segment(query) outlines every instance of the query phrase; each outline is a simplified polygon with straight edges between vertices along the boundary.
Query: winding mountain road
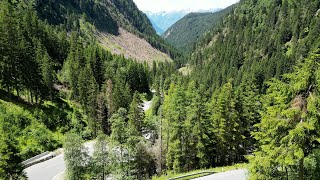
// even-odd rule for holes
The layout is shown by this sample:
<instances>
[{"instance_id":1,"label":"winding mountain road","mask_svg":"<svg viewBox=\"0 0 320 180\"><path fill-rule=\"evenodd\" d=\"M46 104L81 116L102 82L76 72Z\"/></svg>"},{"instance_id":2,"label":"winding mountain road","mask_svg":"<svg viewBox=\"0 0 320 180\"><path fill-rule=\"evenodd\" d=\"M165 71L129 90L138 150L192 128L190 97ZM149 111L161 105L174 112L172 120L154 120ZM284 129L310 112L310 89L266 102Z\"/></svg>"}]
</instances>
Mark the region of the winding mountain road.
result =
<instances>
[{"instance_id":1,"label":"winding mountain road","mask_svg":"<svg viewBox=\"0 0 320 180\"><path fill-rule=\"evenodd\" d=\"M26 173L29 180L52 180L56 175L61 174L66 170L66 166L64 160L64 155L63 153L51 159L38 164L36 164L25 169L25 173ZM92 141L84 144L87 149L88 147L89 153L90 154L94 153L93 152L93 146L94 142ZM151 106L152 101L145 101L142 105L144 111L148 110Z\"/></svg>"},{"instance_id":2,"label":"winding mountain road","mask_svg":"<svg viewBox=\"0 0 320 180\"><path fill-rule=\"evenodd\" d=\"M66 166L64 160L64 155L63 153L51 159L38 164L36 164L27 168L24 170L29 180L51 180L58 174L60 174L66 170ZM92 155L93 151L94 141L90 141L83 144L88 149L89 155Z\"/></svg>"}]
</instances>

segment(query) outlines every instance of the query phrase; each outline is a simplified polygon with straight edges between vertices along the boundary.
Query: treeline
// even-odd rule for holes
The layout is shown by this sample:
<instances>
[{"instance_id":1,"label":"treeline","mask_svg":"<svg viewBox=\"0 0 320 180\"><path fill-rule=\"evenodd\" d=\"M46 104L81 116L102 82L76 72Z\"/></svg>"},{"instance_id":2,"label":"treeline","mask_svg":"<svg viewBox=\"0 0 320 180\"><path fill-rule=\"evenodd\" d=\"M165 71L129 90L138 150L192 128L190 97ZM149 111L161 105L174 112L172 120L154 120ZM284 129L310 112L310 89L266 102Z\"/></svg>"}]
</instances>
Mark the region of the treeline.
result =
<instances>
[{"instance_id":1,"label":"treeline","mask_svg":"<svg viewBox=\"0 0 320 180\"><path fill-rule=\"evenodd\" d=\"M298 59L305 58L318 41L320 25L318 10L320 6L319 1L314 0L309 2L292 0L262 1L250 0L246 0L240 2L220 23L216 28L211 30L196 47L190 58L190 63L197 66L195 79L198 80L212 91L226 83L232 77L237 85L249 80L254 82L257 88L264 91L266 87L263 83L274 77L281 78L282 74L290 72Z\"/></svg>"},{"instance_id":2,"label":"treeline","mask_svg":"<svg viewBox=\"0 0 320 180\"><path fill-rule=\"evenodd\" d=\"M70 41L70 49L69 54L59 75L61 78L61 82L71 91L66 94L70 97L68 98L74 100L81 104L82 108L91 120L89 125L94 132L94 137L96 136L98 131L103 130L105 133L110 134L110 123L107 122L113 113L117 111L120 107L124 108L128 108L132 100L133 94L134 92L147 93L149 92L149 84L150 80L149 75L149 68L147 64L139 64L131 60L127 60L122 56L115 56L104 50L96 44L90 44L85 46L81 39L76 34L72 34Z\"/></svg>"},{"instance_id":3,"label":"treeline","mask_svg":"<svg viewBox=\"0 0 320 180\"><path fill-rule=\"evenodd\" d=\"M164 97L163 106L158 115L162 117L161 133L163 169L181 172L192 170L196 168L205 168L231 164L250 160L250 179L316 179L320 177L317 171L319 167L318 116L318 88L319 32L319 11L320 5L318 1L305 2L292 0L266 1L245 0L240 2L221 22L219 26L208 33L191 54L189 63L193 64L193 71L189 76L171 78L172 86L160 91Z\"/></svg>"},{"instance_id":4,"label":"treeline","mask_svg":"<svg viewBox=\"0 0 320 180\"><path fill-rule=\"evenodd\" d=\"M253 82L248 81L237 86L232 79L212 93L202 85L193 81L191 77L178 76L171 79L171 84L169 88L159 88L159 93L156 93L152 110L152 115L158 119L156 146L161 150L156 155L159 172L185 172L197 169L229 165L241 162L249 162L249 179L316 179L320 177L318 169L320 164L319 157L319 114L318 110L320 106L318 92L319 84L320 52L319 47L311 51L307 58L298 61L291 73L283 74L281 79L273 78L266 83L266 93L262 93Z\"/></svg>"},{"instance_id":5,"label":"treeline","mask_svg":"<svg viewBox=\"0 0 320 180\"><path fill-rule=\"evenodd\" d=\"M22 166L21 161L48 150L53 150L60 146L65 133L72 132L77 134L84 139L94 139L101 131L109 136L112 132L112 124L110 119L121 107L130 110L130 105L133 101L135 93L148 93L153 79L149 65L136 63L134 60L126 59L122 56L114 55L104 49L91 39L85 39L81 30L73 27L74 31L70 31L63 25L57 27L39 19L32 3L9 1L5 0L0 2L0 91L1 133L0 137L1 143L0 154L1 158L0 163L0 179L17 178L22 175ZM157 65L166 68L166 64L155 64L153 72L156 74Z\"/></svg>"},{"instance_id":6,"label":"treeline","mask_svg":"<svg viewBox=\"0 0 320 180\"><path fill-rule=\"evenodd\" d=\"M167 54L172 58L179 56L175 48L174 48L163 40L155 31L146 15L140 11L132 0L113 0L109 2L105 2L90 0L73 0L65 1L61 0L55 1L37 0L34 4L40 18L47 21L51 24L64 26L69 31L80 28L80 22L81 18L88 22L102 32L106 32L117 35L119 27L124 28L128 31L137 35L146 40L155 48Z\"/></svg>"},{"instance_id":7,"label":"treeline","mask_svg":"<svg viewBox=\"0 0 320 180\"><path fill-rule=\"evenodd\" d=\"M36 13L32 9L32 7L20 2L18 5L13 5L7 1L2 1L1 6L0 19L1 23L0 32L0 42L1 46L0 59L1 64L0 69L1 74L0 79L1 85L9 93L15 92L18 96L23 94L27 96L31 102L38 102L52 92L53 83L55 80L55 71L58 66L62 64L67 55L68 43L66 40L67 35L65 31L58 30L59 28L50 26L38 19Z\"/></svg>"},{"instance_id":8,"label":"treeline","mask_svg":"<svg viewBox=\"0 0 320 180\"><path fill-rule=\"evenodd\" d=\"M120 108L110 119L111 127L112 131L109 137L103 134L100 134L95 142L93 155L91 158L88 154L88 151L82 143L81 137L75 134L70 134L66 136L65 143L65 159L67 167L66 175L67 179L87 179L91 178L106 179L108 176L116 179L150 179L155 173L155 158L151 146L151 144L143 135L147 128L147 124L144 120L144 112L140 105L142 103L138 94L139 93L135 93L128 112L125 108Z\"/></svg>"},{"instance_id":9,"label":"treeline","mask_svg":"<svg viewBox=\"0 0 320 180\"><path fill-rule=\"evenodd\" d=\"M161 142L159 146L162 152L158 155L158 159L163 159L160 163L162 171L184 172L199 169L228 165L240 162L246 162L245 155L249 154L254 148L255 141L249 132L256 128L252 126L259 121L260 117L259 111L261 107L258 89L251 83L245 84L235 87L232 79L226 84L211 94L207 91L205 87L193 81L179 77L172 80L168 90L160 90L155 100L152 111L154 116L158 117L158 132L157 136ZM163 105L156 105L157 102Z\"/></svg>"}]
</instances>

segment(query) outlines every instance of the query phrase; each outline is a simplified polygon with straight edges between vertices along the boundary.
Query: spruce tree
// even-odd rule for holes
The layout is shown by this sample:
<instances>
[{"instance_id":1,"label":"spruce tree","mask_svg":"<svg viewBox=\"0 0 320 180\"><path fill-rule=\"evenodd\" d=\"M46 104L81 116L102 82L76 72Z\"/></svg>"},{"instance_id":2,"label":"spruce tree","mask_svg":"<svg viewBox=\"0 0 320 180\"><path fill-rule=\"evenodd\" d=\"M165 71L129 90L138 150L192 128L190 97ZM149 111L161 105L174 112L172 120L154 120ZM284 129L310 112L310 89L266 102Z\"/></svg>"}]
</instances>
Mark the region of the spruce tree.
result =
<instances>
[{"instance_id":1,"label":"spruce tree","mask_svg":"<svg viewBox=\"0 0 320 180\"><path fill-rule=\"evenodd\" d=\"M138 134L142 134L142 133L144 126L144 112L142 108L142 103L143 103L141 99L140 98L139 93L136 91L133 96L133 99L130 105L129 110L128 116L129 120L129 124L132 124L136 131L140 133Z\"/></svg>"},{"instance_id":2,"label":"spruce tree","mask_svg":"<svg viewBox=\"0 0 320 180\"><path fill-rule=\"evenodd\" d=\"M238 137L240 136L238 131L239 131L238 127L239 125L238 118L238 114L236 110L236 101L233 88L231 80L221 88L220 93L214 93L211 100L211 117L212 125L210 130L212 133L214 140L216 144L215 148L216 150L216 161L217 165L225 165L229 162L233 162L236 155L235 149L237 149L239 144Z\"/></svg>"},{"instance_id":3,"label":"spruce tree","mask_svg":"<svg viewBox=\"0 0 320 180\"><path fill-rule=\"evenodd\" d=\"M318 48L315 52L310 54L309 57L303 60L297 65L292 73L284 75L283 80L274 79L269 82L269 86L267 93L264 97L264 106L261 114L262 118L260 123L257 125L258 131L253 133L254 137L258 140L259 146L250 159L251 164L250 173L251 179L269 179L276 178L280 176L288 178L299 179L305 179L305 167L304 163L305 159L316 146L318 144L319 136L318 134L319 130L319 114L317 110L319 107L319 81L320 83L319 68L320 52Z\"/></svg>"},{"instance_id":4,"label":"spruce tree","mask_svg":"<svg viewBox=\"0 0 320 180\"><path fill-rule=\"evenodd\" d=\"M188 90L187 88L186 96L188 103L186 110L186 120L184 126L186 130L186 151L187 151L185 156L188 158L187 165L187 171L195 168L204 168L207 164L208 166L206 154L204 146L205 131L204 126L204 120L206 117L206 113L205 100L203 95L200 90L204 88L197 87L195 82L191 81L188 85Z\"/></svg>"}]
</instances>

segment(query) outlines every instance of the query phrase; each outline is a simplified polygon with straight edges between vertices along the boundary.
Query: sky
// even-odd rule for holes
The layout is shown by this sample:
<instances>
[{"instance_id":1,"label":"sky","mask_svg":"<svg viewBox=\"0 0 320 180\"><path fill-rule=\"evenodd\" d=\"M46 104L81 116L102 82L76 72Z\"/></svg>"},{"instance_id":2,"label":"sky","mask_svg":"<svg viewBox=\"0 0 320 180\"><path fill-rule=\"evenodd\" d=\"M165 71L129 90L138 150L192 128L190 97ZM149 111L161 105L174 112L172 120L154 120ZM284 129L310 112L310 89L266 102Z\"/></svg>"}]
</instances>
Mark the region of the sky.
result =
<instances>
[{"instance_id":1,"label":"sky","mask_svg":"<svg viewBox=\"0 0 320 180\"><path fill-rule=\"evenodd\" d=\"M188 9L195 10L204 10L220 8L224 8L229 6L239 1L240 0L134 0L140 10L145 11L157 12L164 11L171 11Z\"/></svg>"}]
</instances>

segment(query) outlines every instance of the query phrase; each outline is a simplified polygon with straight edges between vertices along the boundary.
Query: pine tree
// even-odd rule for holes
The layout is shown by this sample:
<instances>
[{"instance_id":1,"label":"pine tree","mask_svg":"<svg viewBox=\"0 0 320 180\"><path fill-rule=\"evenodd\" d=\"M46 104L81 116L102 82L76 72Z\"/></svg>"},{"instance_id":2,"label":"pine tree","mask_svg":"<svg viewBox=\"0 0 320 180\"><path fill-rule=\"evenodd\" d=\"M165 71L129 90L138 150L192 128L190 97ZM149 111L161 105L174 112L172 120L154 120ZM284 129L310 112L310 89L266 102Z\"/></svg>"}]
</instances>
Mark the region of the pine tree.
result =
<instances>
[{"instance_id":1,"label":"pine tree","mask_svg":"<svg viewBox=\"0 0 320 180\"><path fill-rule=\"evenodd\" d=\"M111 131L109 121L108 123L107 114L107 107L105 97L105 93L101 92L97 95L97 101L96 99L97 105L97 110L96 108L97 114L97 123L101 124L101 129L104 133L109 135Z\"/></svg>"},{"instance_id":2,"label":"pine tree","mask_svg":"<svg viewBox=\"0 0 320 180\"><path fill-rule=\"evenodd\" d=\"M20 81L20 73L16 67L15 65L18 65L17 67L20 67L19 64L18 51L19 53L19 41L17 29L18 25L16 21L17 20L16 13L11 4L7 1L9 0L5 0L1 2L0 23L1 24L0 29L0 41L1 47L0 51L1 55L0 54L1 81L2 85L6 88L8 92L11 92L14 87L19 94L20 85L19 79Z\"/></svg>"},{"instance_id":3,"label":"pine tree","mask_svg":"<svg viewBox=\"0 0 320 180\"><path fill-rule=\"evenodd\" d=\"M115 107L113 101L113 84L111 79L109 79L106 83L105 87L106 91L105 93L107 106L108 112L108 118L111 118L112 115L115 111Z\"/></svg>"},{"instance_id":4,"label":"pine tree","mask_svg":"<svg viewBox=\"0 0 320 180\"><path fill-rule=\"evenodd\" d=\"M54 65L51 58L50 57L40 42L38 42L36 52L36 58L39 65L40 63L42 77L44 85L45 85L47 91L48 90L49 92L49 96L52 101L53 97L53 85L55 80L55 76Z\"/></svg>"},{"instance_id":5,"label":"pine tree","mask_svg":"<svg viewBox=\"0 0 320 180\"><path fill-rule=\"evenodd\" d=\"M294 72L284 75L283 80L272 79L269 83L269 87L267 93L264 97L265 98L261 122L257 125L258 131L253 133L254 137L259 141L259 148L254 152L254 156L250 158L251 166L250 171L251 179L272 179L280 176L288 178L299 179L305 179L304 167L304 160L310 153L318 143L319 121L319 114L317 110L319 107L318 87L319 79L319 69L320 51L318 48L315 52L310 54L309 57L300 62L295 68Z\"/></svg>"},{"instance_id":6,"label":"pine tree","mask_svg":"<svg viewBox=\"0 0 320 180\"><path fill-rule=\"evenodd\" d=\"M239 115L239 130L241 135L240 142L240 147L237 149L239 157L238 161L244 160L243 154L244 155L253 150L256 143L255 139L252 137L251 133L257 129L253 126L259 122L261 118L260 113L262 105L260 98L260 94L259 94L258 90L253 83L249 81L245 81L238 86L235 93L236 93L237 99L236 108Z\"/></svg>"},{"instance_id":7,"label":"pine tree","mask_svg":"<svg viewBox=\"0 0 320 180\"><path fill-rule=\"evenodd\" d=\"M141 135L144 127L144 112L142 108L142 103L143 103L139 96L139 93L136 91L133 96L133 99L130 105L130 109L128 115L129 120L129 124L132 124L136 131Z\"/></svg>"},{"instance_id":8,"label":"pine tree","mask_svg":"<svg viewBox=\"0 0 320 180\"><path fill-rule=\"evenodd\" d=\"M202 93L200 89L204 88L197 87L195 82L191 81L188 86L187 92L186 93L186 97L188 101L188 105L186 108L186 119L185 123L186 135L185 139L186 139L186 156L188 160L187 162L187 170L189 170L206 167L208 165L207 160L206 153L204 147L204 143L203 141L205 137L204 120L206 117L206 113L205 100Z\"/></svg>"},{"instance_id":9,"label":"pine tree","mask_svg":"<svg viewBox=\"0 0 320 180\"><path fill-rule=\"evenodd\" d=\"M128 140L127 125L126 120L127 122L127 113L126 109L120 108L117 113L113 114L110 120L112 132L110 136L112 148L117 150L110 151L112 152L113 159L112 157L112 163L115 167L112 169L112 173L120 179L127 176L128 174L128 150L125 149L125 144Z\"/></svg>"},{"instance_id":10,"label":"pine tree","mask_svg":"<svg viewBox=\"0 0 320 180\"><path fill-rule=\"evenodd\" d=\"M183 171L183 166L185 165L185 161L184 157L186 148L185 144L186 140L185 138L186 136L184 126L184 121L186 117L185 104L186 104L185 99L185 95L183 87L177 85L171 84L170 88L168 92L168 96L165 98L164 107L164 114L165 120L164 131L166 135L164 136L166 145L166 165L169 170L174 170L175 172L179 172Z\"/></svg>"},{"instance_id":11,"label":"pine tree","mask_svg":"<svg viewBox=\"0 0 320 180\"><path fill-rule=\"evenodd\" d=\"M237 149L239 144L238 139L239 135L238 128L239 124L238 123L238 115L236 109L236 101L233 88L231 82L226 83L221 89L220 93L214 93L211 100L211 117L212 125L210 130L214 136L213 138L216 144L215 148L216 150L216 160L215 160L218 165L225 165L229 162L233 162L236 155L235 149Z\"/></svg>"}]
</instances>

